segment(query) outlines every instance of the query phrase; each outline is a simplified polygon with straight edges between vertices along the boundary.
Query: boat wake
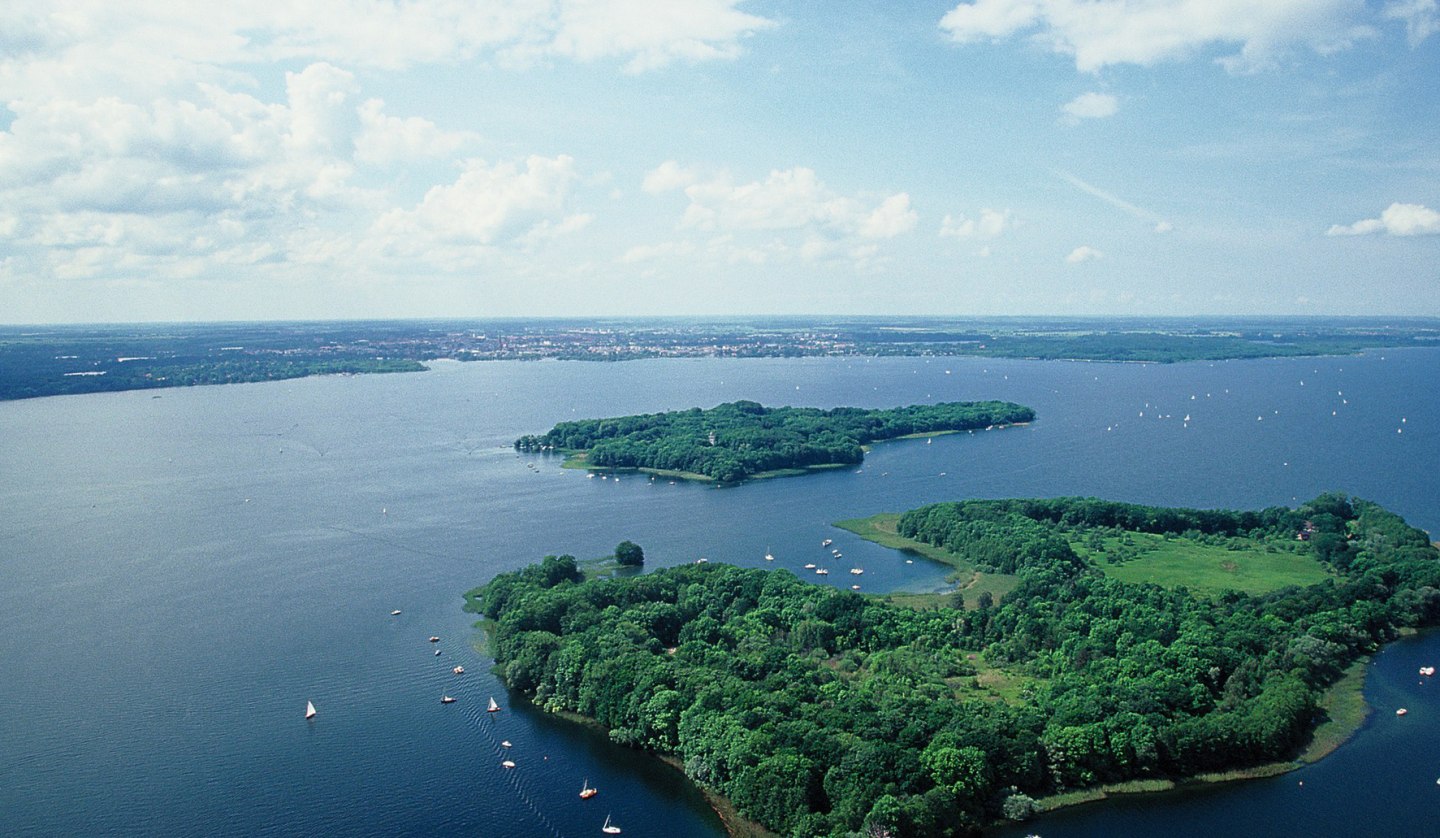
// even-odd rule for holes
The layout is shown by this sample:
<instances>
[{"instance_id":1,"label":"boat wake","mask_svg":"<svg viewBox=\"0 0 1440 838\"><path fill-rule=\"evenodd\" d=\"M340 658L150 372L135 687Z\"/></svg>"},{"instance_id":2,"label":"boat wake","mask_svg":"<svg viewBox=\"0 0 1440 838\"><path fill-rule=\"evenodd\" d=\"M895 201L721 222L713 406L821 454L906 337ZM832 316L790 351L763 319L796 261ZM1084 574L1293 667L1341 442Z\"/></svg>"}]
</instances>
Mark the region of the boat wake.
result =
<instances>
[{"instance_id":1,"label":"boat wake","mask_svg":"<svg viewBox=\"0 0 1440 838\"><path fill-rule=\"evenodd\" d=\"M524 757L516 758L519 767L515 770L499 769L502 760L515 756L515 749L504 747L491 716L483 711L467 711L467 721L471 722L489 744L494 757L491 764L495 766L505 784L509 786L516 797L553 838L564 838L564 835L537 804L537 794L526 781L527 775L524 771Z\"/></svg>"}]
</instances>

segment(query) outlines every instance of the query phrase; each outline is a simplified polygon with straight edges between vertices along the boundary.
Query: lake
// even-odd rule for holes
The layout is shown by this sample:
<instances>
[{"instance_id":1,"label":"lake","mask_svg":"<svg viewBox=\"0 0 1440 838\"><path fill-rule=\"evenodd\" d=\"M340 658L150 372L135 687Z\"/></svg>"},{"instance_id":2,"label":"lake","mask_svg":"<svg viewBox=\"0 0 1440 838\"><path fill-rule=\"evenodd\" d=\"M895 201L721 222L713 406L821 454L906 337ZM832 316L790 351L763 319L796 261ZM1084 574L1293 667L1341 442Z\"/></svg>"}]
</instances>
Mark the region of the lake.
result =
<instances>
[{"instance_id":1,"label":"lake","mask_svg":"<svg viewBox=\"0 0 1440 838\"><path fill-rule=\"evenodd\" d=\"M600 557L625 538L642 544L652 568L700 559L799 570L832 537L869 591L939 589L947 569L901 557L830 526L832 521L964 497L1090 495L1150 504L1238 507L1290 504L1336 489L1376 501L1432 532L1440 527L1439 350L1414 349L1327 358L1156 365L902 358L657 360L620 363L439 362L428 374L318 378L274 383L52 398L0 404L0 655L6 674L0 681L0 834L463 835L563 836L595 832L608 813L630 835L723 835L719 821L679 772L585 729L527 709L490 675L460 593L551 552ZM618 481L591 479L549 457L517 456L509 442L567 419L705 406L742 398L769 404L882 407L933 401L1005 398L1035 407L1040 418L1028 427L878 445L860 468L720 489L627 475ZM1377 658L1369 689L1380 711L1356 740L1302 773L1178 795L1137 797L1078 808L1028 826L1044 835L1257 833L1291 831L1331 836L1419 831L1426 795L1439 795L1440 702L1412 676L1419 661L1440 662L1440 641L1433 636L1396 645ZM585 779L601 793L587 802L576 796ZM1401 700L1413 711L1401 721L1388 708ZM827 583L847 586L858 578L836 572ZM505 710L484 712L492 694ZM307 699L320 714L303 720Z\"/></svg>"}]
</instances>

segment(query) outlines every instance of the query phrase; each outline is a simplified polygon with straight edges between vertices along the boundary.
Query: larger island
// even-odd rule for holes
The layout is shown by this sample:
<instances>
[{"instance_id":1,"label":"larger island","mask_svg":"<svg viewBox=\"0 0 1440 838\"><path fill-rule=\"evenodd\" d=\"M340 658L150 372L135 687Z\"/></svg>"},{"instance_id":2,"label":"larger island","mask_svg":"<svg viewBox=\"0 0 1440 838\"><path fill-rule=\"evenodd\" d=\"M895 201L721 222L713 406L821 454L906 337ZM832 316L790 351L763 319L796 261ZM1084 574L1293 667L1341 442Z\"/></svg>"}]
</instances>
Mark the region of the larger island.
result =
<instances>
[{"instance_id":1,"label":"larger island","mask_svg":"<svg viewBox=\"0 0 1440 838\"><path fill-rule=\"evenodd\" d=\"M520 437L514 444L516 450L569 453L572 465L609 469L640 469L683 478L731 483L754 477L802 473L807 470L857 464L863 460L864 445L902 437L978 430L1029 422L1035 417L1032 409L1015 403L995 401L938 403L889 409L766 407L752 401L738 401L711 408L562 422L545 434Z\"/></svg>"},{"instance_id":2,"label":"larger island","mask_svg":"<svg viewBox=\"0 0 1440 838\"><path fill-rule=\"evenodd\" d=\"M697 783L726 795L743 814L788 835L968 835L997 818L1023 818L1057 794L1131 781L1152 789L1207 772L1247 769L1296 759L1334 710L1326 699L1362 658L1407 629L1440 623L1440 555L1424 533L1373 503L1329 493L1301 506L1250 511L1169 509L1078 498L941 503L892 518L896 534L1015 582L1003 598L951 596L937 607L915 608L799 580L790 573L712 564L678 566L631 578L587 579L571 556L554 556L470 592L468 607L486 616L500 677L546 710L575 712L600 722L615 741L673 756ZM1166 563L1185 559L1245 580L1193 590Z\"/></svg>"}]
</instances>

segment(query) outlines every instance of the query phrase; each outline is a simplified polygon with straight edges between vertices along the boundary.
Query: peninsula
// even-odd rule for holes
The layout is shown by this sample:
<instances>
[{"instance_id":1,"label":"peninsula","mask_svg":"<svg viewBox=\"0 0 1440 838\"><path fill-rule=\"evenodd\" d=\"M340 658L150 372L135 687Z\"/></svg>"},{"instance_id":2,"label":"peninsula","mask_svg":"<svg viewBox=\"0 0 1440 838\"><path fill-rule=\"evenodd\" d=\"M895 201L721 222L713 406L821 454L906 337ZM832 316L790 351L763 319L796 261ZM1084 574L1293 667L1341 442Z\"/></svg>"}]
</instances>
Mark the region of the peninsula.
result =
<instances>
[{"instance_id":1,"label":"peninsula","mask_svg":"<svg viewBox=\"0 0 1440 838\"><path fill-rule=\"evenodd\" d=\"M1250 511L1167 509L1084 499L972 501L931 505L900 516L898 531L985 571L1015 577L1013 590L999 598L954 596L934 607L915 608L801 581L785 570L746 569L717 563L673 567L630 578L587 579L569 555L501 576L467 595L467 607L486 616L499 675L545 710L577 713L600 722L621 743L675 757L693 780L728 797L743 814L782 834L969 835L997 818L1026 818L1046 796L1132 780L1155 788L1208 772L1255 768L1295 759L1326 716L1323 696L1349 666L1407 629L1440 624L1440 555L1424 533L1371 502L1329 493L1301 506ZM1209 562L1229 553L1233 568L1264 565L1271 580L1193 590L1159 560ZM1285 572L1310 581L1289 585Z\"/></svg>"},{"instance_id":2,"label":"peninsula","mask_svg":"<svg viewBox=\"0 0 1440 838\"><path fill-rule=\"evenodd\" d=\"M979 430L1033 421L1033 409L1007 401L954 402L889 409L766 407L752 401L737 401L716 407L559 423L546 434L520 437L513 445L519 451L568 453L571 466L604 469L640 469L681 478L732 483L750 478L798 474L810 470L859 464L866 444L903 437Z\"/></svg>"}]
</instances>

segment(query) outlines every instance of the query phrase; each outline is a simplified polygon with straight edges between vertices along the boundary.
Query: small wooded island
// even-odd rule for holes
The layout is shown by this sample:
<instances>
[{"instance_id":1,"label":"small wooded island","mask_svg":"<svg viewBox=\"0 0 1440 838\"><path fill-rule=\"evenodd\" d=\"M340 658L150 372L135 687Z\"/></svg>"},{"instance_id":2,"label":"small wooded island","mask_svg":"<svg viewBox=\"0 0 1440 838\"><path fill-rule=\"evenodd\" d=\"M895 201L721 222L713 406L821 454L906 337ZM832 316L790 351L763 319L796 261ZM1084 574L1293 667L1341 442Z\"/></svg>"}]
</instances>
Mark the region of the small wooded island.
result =
<instances>
[{"instance_id":1,"label":"small wooded island","mask_svg":"<svg viewBox=\"0 0 1440 838\"><path fill-rule=\"evenodd\" d=\"M1033 409L1002 401L956 402L910 406L890 409L766 407L752 401L737 401L710 408L559 423L545 435L520 437L513 445L520 451L553 451L572 455L566 464L590 468L637 469L683 478L731 483L751 478L801 473L805 470L859 464L863 459L863 445L908 436L970 431L1033 421Z\"/></svg>"},{"instance_id":2,"label":"small wooded island","mask_svg":"<svg viewBox=\"0 0 1440 838\"><path fill-rule=\"evenodd\" d=\"M785 835L968 835L997 818L1024 818L1045 796L1129 780L1162 789L1175 779L1296 759L1326 717L1327 691L1353 665L1404 629L1440 623L1440 555L1424 533L1373 503L1329 493L1300 507L1244 511L1168 509L1085 499L974 501L930 505L899 517L898 532L996 574L1012 574L1017 584L996 602L947 598L942 607L918 609L798 580L792 573L715 564L677 566L636 577L587 580L569 555L498 577L467 595L467 606L491 620L491 647L502 679L549 711L571 711L599 721L617 742L674 756L693 780L728 797L743 814ZM1151 539L1199 554L1262 555L1314 575L1315 583L1199 593L1180 584L1128 582L1118 571L1146 560L1145 551L1123 549Z\"/></svg>"}]
</instances>

